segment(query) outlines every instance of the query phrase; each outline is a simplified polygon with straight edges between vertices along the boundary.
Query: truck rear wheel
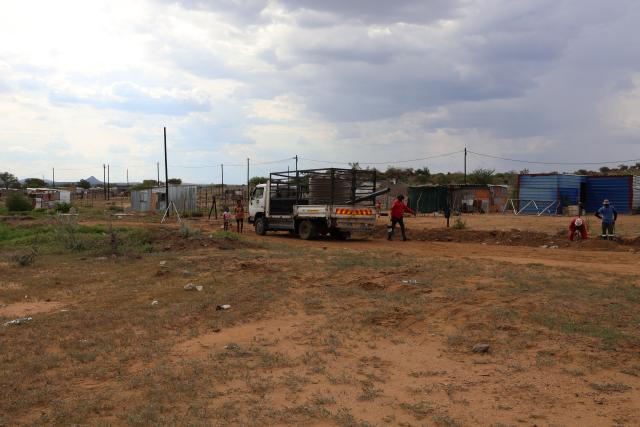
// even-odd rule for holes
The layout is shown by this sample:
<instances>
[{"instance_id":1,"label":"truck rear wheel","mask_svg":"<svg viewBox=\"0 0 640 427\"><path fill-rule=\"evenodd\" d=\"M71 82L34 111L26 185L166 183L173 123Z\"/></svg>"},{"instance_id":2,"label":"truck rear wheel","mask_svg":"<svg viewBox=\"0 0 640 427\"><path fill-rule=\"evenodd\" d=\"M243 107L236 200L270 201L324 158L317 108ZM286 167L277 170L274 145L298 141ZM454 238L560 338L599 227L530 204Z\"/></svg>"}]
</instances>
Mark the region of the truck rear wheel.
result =
<instances>
[{"instance_id":1,"label":"truck rear wheel","mask_svg":"<svg viewBox=\"0 0 640 427\"><path fill-rule=\"evenodd\" d=\"M263 236L266 234L267 228L267 223L266 218L262 217L255 219L255 223L254 225L256 234Z\"/></svg>"},{"instance_id":2,"label":"truck rear wheel","mask_svg":"<svg viewBox=\"0 0 640 427\"><path fill-rule=\"evenodd\" d=\"M304 240L308 240L313 239L317 236L317 229L316 225L312 222L308 220L304 220L299 224L298 229L298 233L300 237Z\"/></svg>"}]
</instances>

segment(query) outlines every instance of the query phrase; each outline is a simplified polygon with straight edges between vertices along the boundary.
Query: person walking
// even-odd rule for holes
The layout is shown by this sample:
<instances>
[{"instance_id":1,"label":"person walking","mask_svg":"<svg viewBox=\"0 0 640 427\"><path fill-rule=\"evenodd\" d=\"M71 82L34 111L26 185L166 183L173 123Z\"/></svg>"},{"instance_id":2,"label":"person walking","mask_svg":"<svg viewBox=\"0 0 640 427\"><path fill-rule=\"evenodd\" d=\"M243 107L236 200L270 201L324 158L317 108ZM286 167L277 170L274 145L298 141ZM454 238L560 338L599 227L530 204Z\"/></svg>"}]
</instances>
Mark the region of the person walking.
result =
<instances>
[{"instance_id":1,"label":"person walking","mask_svg":"<svg viewBox=\"0 0 640 427\"><path fill-rule=\"evenodd\" d=\"M617 212L615 207L611 206L609 200L605 199L603 202L603 206L599 208L595 215L597 217L602 220L602 232L601 239L613 239L615 236L615 223L617 220Z\"/></svg>"},{"instance_id":2,"label":"person walking","mask_svg":"<svg viewBox=\"0 0 640 427\"><path fill-rule=\"evenodd\" d=\"M244 210L244 208L241 200L237 200L237 203L234 209L235 216L236 222L237 233L242 234L243 230Z\"/></svg>"},{"instance_id":3,"label":"person walking","mask_svg":"<svg viewBox=\"0 0 640 427\"><path fill-rule=\"evenodd\" d=\"M403 242L407 240L405 232L403 217L405 212L414 215L416 213L403 202L404 196L399 194L394 202L393 202L391 210L391 223L388 230L388 235L387 239L391 241L394 233L395 225L399 224L403 240Z\"/></svg>"}]
</instances>

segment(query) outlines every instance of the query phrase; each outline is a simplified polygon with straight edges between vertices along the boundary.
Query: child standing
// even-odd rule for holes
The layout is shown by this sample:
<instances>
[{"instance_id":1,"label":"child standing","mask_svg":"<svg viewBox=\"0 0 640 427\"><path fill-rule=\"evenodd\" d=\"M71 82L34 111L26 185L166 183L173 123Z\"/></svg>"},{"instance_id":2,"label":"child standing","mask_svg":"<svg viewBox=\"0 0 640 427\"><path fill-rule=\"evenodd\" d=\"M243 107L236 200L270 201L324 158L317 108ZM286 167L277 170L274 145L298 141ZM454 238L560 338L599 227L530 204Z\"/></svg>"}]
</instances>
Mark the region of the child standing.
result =
<instances>
[{"instance_id":1,"label":"child standing","mask_svg":"<svg viewBox=\"0 0 640 427\"><path fill-rule=\"evenodd\" d=\"M228 207L226 207L224 208L223 217L223 225L224 231L228 231L231 219L231 214Z\"/></svg>"}]
</instances>

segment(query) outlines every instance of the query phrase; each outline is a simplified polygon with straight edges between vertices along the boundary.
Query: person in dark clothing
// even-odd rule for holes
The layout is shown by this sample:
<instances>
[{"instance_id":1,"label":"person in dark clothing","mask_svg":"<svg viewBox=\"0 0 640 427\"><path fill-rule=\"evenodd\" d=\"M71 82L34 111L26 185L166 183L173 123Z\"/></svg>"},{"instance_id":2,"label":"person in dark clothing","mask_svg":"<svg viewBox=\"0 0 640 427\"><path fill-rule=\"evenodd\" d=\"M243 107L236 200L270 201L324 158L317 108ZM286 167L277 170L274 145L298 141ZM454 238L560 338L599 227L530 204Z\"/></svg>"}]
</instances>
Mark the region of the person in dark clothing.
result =
<instances>
[{"instance_id":1,"label":"person in dark clothing","mask_svg":"<svg viewBox=\"0 0 640 427\"><path fill-rule=\"evenodd\" d=\"M394 232L395 226L397 223L400 227L402 235L403 241L407 240L405 232L403 217L405 212L415 215L415 212L403 203L404 197L403 195L398 195L392 206L391 211L391 223L388 232L388 240L392 240Z\"/></svg>"},{"instance_id":2,"label":"person in dark clothing","mask_svg":"<svg viewBox=\"0 0 640 427\"><path fill-rule=\"evenodd\" d=\"M617 219L617 212L615 208L611 206L608 199L603 200L603 205L595 214L595 216L602 220L602 232L601 239L613 239L615 236L615 223Z\"/></svg>"},{"instance_id":3,"label":"person in dark clothing","mask_svg":"<svg viewBox=\"0 0 640 427\"><path fill-rule=\"evenodd\" d=\"M444 214L446 221L446 225L448 229L450 225L450 221L451 211L450 207L447 203L444 208Z\"/></svg>"}]
</instances>

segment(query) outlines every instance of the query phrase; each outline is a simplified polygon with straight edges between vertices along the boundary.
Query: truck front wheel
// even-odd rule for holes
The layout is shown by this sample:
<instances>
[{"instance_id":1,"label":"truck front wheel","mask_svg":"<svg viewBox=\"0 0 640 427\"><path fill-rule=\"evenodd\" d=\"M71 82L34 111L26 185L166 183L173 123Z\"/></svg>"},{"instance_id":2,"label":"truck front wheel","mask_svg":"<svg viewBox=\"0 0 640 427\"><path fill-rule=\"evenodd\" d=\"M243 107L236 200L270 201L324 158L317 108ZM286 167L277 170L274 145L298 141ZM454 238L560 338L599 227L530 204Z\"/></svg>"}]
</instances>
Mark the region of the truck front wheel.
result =
<instances>
[{"instance_id":1,"label":"truck front wheel","mask_svg":"<svg viewBox=\"0 0 640 427\"><path fill-rule=\"evenodd\" d=\"M312 222L308 220L304 220L299 224L298 229L298 233L301 239L306 240L314 239L317 235L317 229L316 225Z\"/></svg>"},{"instance_id":2,"label":"truck front wheel","mask_svg":"<svg viewBox=\"0 0 640 427\"><path fill-rule=\"evenodd\" d=\"M255 224L254 225L256 234L263 236L266 234L267 228L267 223L266 218L262 217L260 217L255 220Z\"/></svg>"}]
</instances>

